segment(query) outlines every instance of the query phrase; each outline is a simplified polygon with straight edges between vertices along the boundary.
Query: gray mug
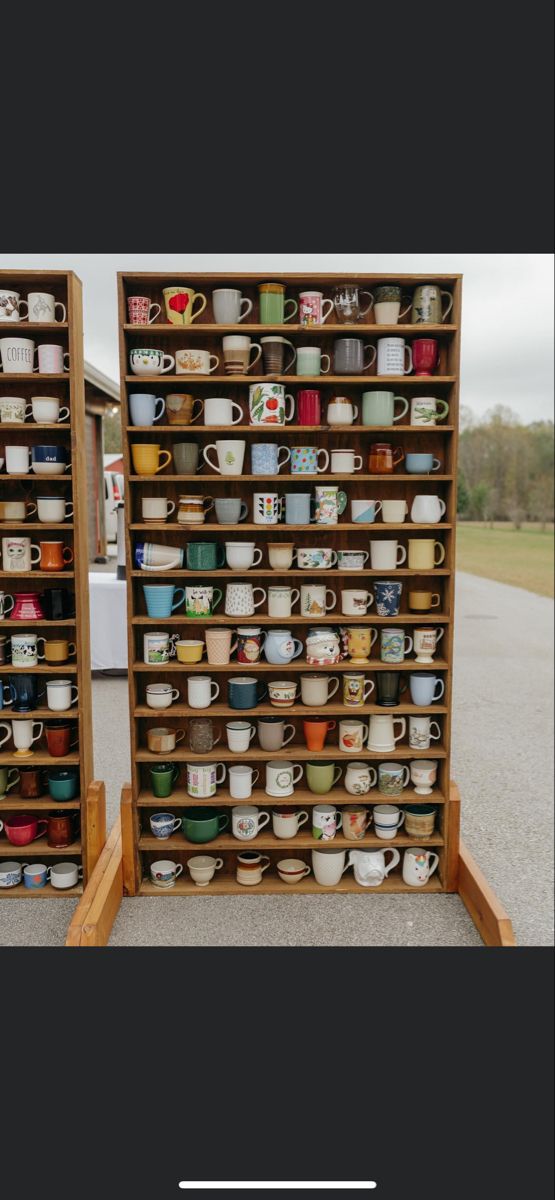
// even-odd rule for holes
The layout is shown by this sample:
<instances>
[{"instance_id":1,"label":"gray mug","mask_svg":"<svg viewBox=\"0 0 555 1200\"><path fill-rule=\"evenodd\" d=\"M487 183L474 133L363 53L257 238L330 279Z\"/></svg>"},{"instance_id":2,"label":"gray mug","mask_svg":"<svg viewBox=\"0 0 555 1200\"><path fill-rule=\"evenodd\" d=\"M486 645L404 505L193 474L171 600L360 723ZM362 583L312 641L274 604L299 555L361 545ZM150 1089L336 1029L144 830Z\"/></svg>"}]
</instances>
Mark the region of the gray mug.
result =
<instances>
[{"instance_id":1,"label":"gray mug","mask_svg":"<svg viewBox=\"0 0 555 1200\"><path fill-rule=\"evenodd\" d=\"M172 447L174 462L177 474L197 474L199 463L199 448L197 444L193 442L182 442L180 443L175 443Z\"/></svg>"},{"instance_id":2,"label":"gray mug","mask_svg":"<svg viewBox=\"0 0 555 1200\"><path fill-rule=\"evenodd\" d=\"M311 512L313 503L313 499L311 493L286 493L285 498L285 523L291 525L308 525L311 521Z\"/></svg>"},{"instance_id":3,"label":"gray mug","mask_svg":"<svg viewBox=\"0 0 555 1200\"><path fill-rule=\"evenodd\" d=\"M365 346L361 338L337 338L334 343L334 370L336 374L358 374L373 365L376 357L376 347L369 345ZM364 361L364 350L370 351L369 361Z\"/></svg>"},{"instance_id":4,"label":"gray mug","mask_svg":"<svg viewBox=\"0 0 555 1200\"><path fill-rule=\"evenodd\" d=\"M217 521L221 524L237 524L246 519L249 510L247 504L239 498L220 498L215 500L215 508Z\"/></svg>"}]
</instances>

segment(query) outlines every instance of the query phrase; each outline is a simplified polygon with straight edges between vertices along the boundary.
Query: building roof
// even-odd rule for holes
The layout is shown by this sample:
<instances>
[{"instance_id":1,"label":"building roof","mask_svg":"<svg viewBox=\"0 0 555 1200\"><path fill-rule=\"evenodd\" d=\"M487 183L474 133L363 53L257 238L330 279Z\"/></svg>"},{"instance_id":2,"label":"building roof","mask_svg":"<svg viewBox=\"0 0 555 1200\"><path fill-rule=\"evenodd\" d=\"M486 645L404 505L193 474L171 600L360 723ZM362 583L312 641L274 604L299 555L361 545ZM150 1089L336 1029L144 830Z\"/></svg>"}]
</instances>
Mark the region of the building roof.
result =
<instances>
[{"instance_id":1,"label":"building roof","mask_svg":"<svg viewBox=\"0 0 555 1200\"><path fill-rule=\"evenodd\" d=\"M91 384L97 391L102 393L119 404L120 402L120 393L118 384L89 363L85 361L84 366L84 375L85 381Z\"/></svg>"}]
</instances>

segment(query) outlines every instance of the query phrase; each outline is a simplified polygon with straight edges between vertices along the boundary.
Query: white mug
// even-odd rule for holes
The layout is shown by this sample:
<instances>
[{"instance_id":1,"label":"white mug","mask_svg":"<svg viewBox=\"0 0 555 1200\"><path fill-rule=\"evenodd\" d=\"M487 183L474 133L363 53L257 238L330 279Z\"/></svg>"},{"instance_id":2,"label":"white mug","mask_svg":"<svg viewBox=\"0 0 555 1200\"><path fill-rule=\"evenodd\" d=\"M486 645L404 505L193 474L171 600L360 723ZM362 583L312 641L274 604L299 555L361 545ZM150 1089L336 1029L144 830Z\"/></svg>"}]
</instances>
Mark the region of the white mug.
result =
<instances>
[{"instance_id":1,"label":"white mug","mask_svg":"<svg viewBox=\"0 0 555 1200\"><path fill-rule=\"evenodd\" d=\"M355 796L366 795L377 782L377 773L375 768L364 762L354 761L346 764L344 784L346 791Z\"/></svg>"},{"instance_id":2,"label":"white mug","mask_svg":"<svg viewBox=\"0 0 555 1200\"><path fill-rule=\"evenodd\" d=\"M374 806L373 814L374 818L374 831L379 838L386 839L390 839L394 837L403 824L405 819L405 812L400 809L395 805L391 804L382 804Z\"/></svg>"},{"instance_id":3,"label":"white mug","mask_svg":"<svg viewBox=\"0 0 555 1200\"><path fill-rule=\"evenodd\" d=\"M402 739L406 732L406 719L402 717L394 717L390 714L376 714L369 717L368 749L381 753L389 753L394 751L396 743ZM395 736L395 725L401 726L399 734Z\"/></svg>"},{"instance_id":4,"label":"white mug","mask_svg":"<svg viewBox=\"0 0 555 1200\"><path fill-rule=\"evenodd\" d=\"M349 865L353 865L355 880L360 886L369 887L380 886L391 871L400 861L400 852L395 848L389 847L383 850L370 851L366 850L350 850L349 855ZM391 855L389 862L386 862L386 855Z\"/></svg>"},{"instance_id":5,"label":"white mug","mask_svg":"<svg viewBox=\"0 0 555 1200\"><path fill-rule=\"evenodd\" d=\"M439 861L439 856L435 853L419 847L411 847L404 852L402 871L403 881L410 886L417 887L423 887L437 868Z\"/></svg>"},{"instance_id":6,"label":"white mug","mask_svg":"<svg viewBox=\"0 0 555 1200\"><path fill-rule=\"evenodd\" d=\"M228 748L234 753L244 753L248 748L255 735L256 731L255 727L247 721L231 721L226 724L226 733Z\"/></svg>"},{"instance_id":7,"label":"white mug","mask_svg":"<svg viewBox=\"0 0 555 1200\"><path fill-rule=\"evenodd\" d=\"M11 288L7 289L0 289L0 322L13 322L17 323L21 320L25 320L25 315L20 311L23 304L27 310L28 302L20 299L20 293Z\"/></svg>"},{"instance_id":8,"label":"white mug","mask_svg":"<svg viewBox=\"0 0 555 1200\"><path fill-rule=\"evenodd\" d=\"M241 475L242 471L246 446L246 442L238 440L217 440L216 442L203 448L203 456L206 463L214 470L223 475ZM213 462L208 454L209 450L215 450L217 457L217 463Z\"/></svg>"},{"instance_id":9,"label":"white mug","mask_svg":"<svg viewBox=\"0 0 555 1200\"><path fill-rule=\"evenodd\" d=\"M349 426L357 419L359 410L357 405L355 405L346 397L333 397L328 403L326 415L326 421L328 425L335 426Z\"/></svg>"},{"instance_id":10,"label":"white mug","mask_svg":"<svg viewBox=\"0 0 555 1200\"><path fill-rule=\"evenodd\" d=\"M345 753L356 753L362 751L368 739L369 733L369 727L360 721L350 720L344 720L339 722L339 750Z\"/></svg>"},{"instance_id":11,"label":"white mug","mask_svg":"<svg viewBox=\"0 0 555 1200\"><path fill-rule=\"evenodd\" d=\"M228 288L212 290L212 301L214 320L217 324L233 325L241 322L252 312L253 303L250 299L243 297L240 290Z\"/></svg>"},{"instance_id":12,"label":"white mug","mask_svg":"<svg viewBox=\"0 0 555 1200\"><path fill-rule=\"evenodd\" d=\"M28 756L31 747L42 735L44 726L43 722L30 720L17 720L12 722L12 729L14 745L18 754Z\"/></svg>"},{"instance_id":13,"label":"white mug","mask_svg":"<svg viewBox=\"0 0 555 1200\"><path fill-rule=\"evenodd\" d=\"M29 473L31 460L31 446L6 445L5 450L6 470L7 474L18 474L25 475Z\"/></svg>"},{"instance_id":14,"label":"white mug","mask_svg":"<svg viewBox=\"0 0 555 1200\"><path fill-rule=\"evenodd\" d=\"M41 374L63 374L64 370L69 371L69 353L64 351L62 346L51 344L40 344L38 347L38 369Z\"/></svg>"},{"instance_id":15,"label":"white mug","mask_svg":"<svg viewBox=\"0 0 555 1200\"><path fill-rule=\"evenodd\" d=\"M256 609L266 601L267 595L265 589L246 583L231 583L226 586L225 597L225 615L241 617L253 615ZM256 592L262 593L261 598L256 602L254 598Z\"/></svg>"},{"instance_id":16,"label":"white mug","mask_svg":"<svg viewBox=\"0 0 555 1200\"><path fill-rule=\"evenodd\" d=\"M65 889L75 887L82 878L83 874L83 868L76 863L66 862L62 862L54 865L47 870L47 879L54 888L61 889Z\"/></svg>"},{"instance_id":17,"label":"white mug","mask_svg":"<svg viewBox=\"0 0 555 1200\"><path fill-rule=\"evenodd\" d=\"M325 705L336 693L339 687L339 678L330 676L323 674L307 674L301 676L301 695L302 703L309 707L319 707Z\"/></svg>"},{"instance_id":18,"label":"white mug","mask_svg":"<svg viewBox=\"0 0 555 1200\"><path fill-rule=\"evenodd\" d=\"M188 703L190 707L202 709L207 708L217 699L220 693L220 688L217 682L208 676L198 675L194 676L192 675L187 678L187 689Z\"/></svg>"},{"instance_id":19,"label":"white mug","mask_svg":"<svg viewBox=\"0 0 555 1200\"><path fill-rule=\"evenodd\" d=\"M175 374L185 374L210 375L218 369L220 360L218 356L202 349L195 349L189 347L175 351Z\"/></svg>"},{"instance_id":20,"label":"white mug","mask_svg":"<svg viewBox=\"0 0 555 1200\"><path fill-rule=\"evenodd\" d=\"M69 680L56 680L47 681L46 687L48 708L55 711L65 711L69 709L77 703L79 694L77 686Z\"/></svg>"},{"instance_id":21,"label":"white mug","mask_svg":"<svg viewBox=\"0 0 555 1200\"><path fill-rule=\"evenodd\" d=\"M382 505L382 520L384 524L397 524L404 523L408 510L408 503L404 500L383 500Z\"/></svg>"},{"instance_id":22,"label":"white mug","mask_svg":"<svg viewBox=\"0 0 555 1200\"><path fill-rule=\"evenodd\" d=\"M260 343L252 342L250 336L232 335L222 337L222 344L224 355L224 366L226 374L238 374L242 375L249 372L261 358L262 348ZM249 356L254 351L254 358Z\"/></svg>"},{"instance_id":23,"label":"white mug","mask_svg":"<svg viewBox=\"0 0 555 1200\"><path fill-rule=\"evenodd\" d=\"M435 524L440 522L446 511L446 504L439 496L433 495L416 495L413 500L410 513L412 522L426 524Z\"/></svg>"},{"instance_id":24,"label":"white mug","mask_svg":"<svg viewBox=\"0 0 555 1200\"><path fill-rule=\"evenodd\" d=\"M266 777L265 790L267 795L278 797L293 795L295 784L301 780L303 773L303 768L300 764L285 760L269 760L266 764Z\"/></svg>"},{"instance_id":25,"label":"white mug","mask_svg":"<svg viewBox=\"0 0 555 1200\"><path fill-rule=\"evenodd\" d=\"M374 600L374 595L365 589L341 589L341 613L345 615L362 616L366 615Z\"/></svg>"},{"instance_id":26,"label":"white mug","mask_svg":"<svg viewBox=\"0 0 555 1200\"><path fill-rule=\"evenodd\" d=\"M41 555L40 547L32 542L29 537L11 536L1 538L1 556L2 570L7 573L12 572L16 573L29 572L39 563Z\"/></svg>"},{"instance_id":27,"label":"white mug","mask_svg":"<svg viewBox=\"0 0 555 1200\"><path fill-rule=\"evenodd\" d=\"M250 569L251 567L259 565L263 557L261 549L256 547L255 543L245 542L225 542L226 562L229 569L233 570L242 571Z\"/></svg>"},{"instance_id":28,"label":"white mug","mask_svg":"<svg viewBox=\"0 0 555 1200\"><path fill-rule=\"evenodd\" d=\"M410 762L411 781L413 782L415 792L420 795L428 795L432 793L437 776L437 761L426 759L417 759Z\"/></svg>"},{"instance_id":29,"label":"white mug","mask_svg":"<svg viewBox=\"0 0 555 1200\"><path fill-rule=\"evenodd\" d=\"M180 696L179 689L173 688L170 684L158 683L147 685L145 692L146 704L150 707L157 710L169 708L173 702L179 700Z\"/></svg>"},{"instance_id":30,"label":"white mug","mask_svg":"<svg viewBox=\"0 0 555 1200\"><path fill-rule=\"evenodd\" d=\"M32 396L31 401L32 416L36 424L53 424L66 421L69 417L70 411L68 407L61 407L59 399L56 397Z\"/></svg>"},{"instance_id":31,"label":"white mug","mask_svg":"<svg viewBox=\"0 0 555 1200\"><path fill-rule=\"evenodd\" d=\"M435 425L437 420L447 416L449 410L449 406L447 402L431 397L418 396L412 399L411 404L411 414L410 421L411 425L424 425L431 426Z\"/></svg>"},{"instance_id":32,"label":"white mug","mask_svg":"<svg viewBox=\"0 0 555 1200\"><path fill-rule=\"evenodd\" d=\"M253 493L253 522L257 524L266 525L276 525L282 518L283 514L284 502L282 497L275 493L262 493Z\"/></svg>"},{"instance_id":33,"label":"white mug","mask_svg":"<svg viewBox=\"0 0 555 1200\"><path fill-rule=\"evenodd\" d=\"M370 557L372 570L388 571L392 571L401 565L406 561L407 553L405 548L396 540L370 540Z\"/></svg>"},{"instance_id":34,"label":"white mug","mask_svg":"<svg viewBox=\"0 0 555 1200\"><path fill-rule=\"evenodd\" d=\"M275 836L282 839L291 838L295 836L302 825L308 821L309 815L306 810L297 811L290 809L279 810L279 808L272 811L272 827Z\"/></svg>"},{"instance_id":35,"label":"white mug","mask_svg":"<svg viewBox=\"0 0 555 1200\"><path fill-rule=\"evenodd\" d=\"M355 454L354 451L349 449L345 450L331 450L331 473L350 474L360 471L362 469L363 461L362 456Z\"/></svg>"},{"instance_id":36,"label":"white mug","mask_svg":"<svg viewBox=\"0 0 555 1200\"><path fill-rule=\"evenodd\" d=\"M36 667L39 661L44 660L45 654L39 652L39 642L44 643L45 639L33 633L26 633L20 634L12 633L11 640L11 665L18 667Z\"/></svg>"},{"instance_id":37,"label":"white mug","mask_svg":"<svg viewBox=\"0 0 555 1200\"><path fill-rule=\"evenodd\" d=\"M217 785L221 784L225 781L226 768L223 762L210 763L196 762L186 764L186 785L188 794L196 798L204 799L216 794Z\"/></svg>"},{"instance_id":38,"label":"white mug","mask_svg":"<svg viewBox=\"0 0 555 1200\"><path fill-rule=\"evenodd\" d=\"M35 351L35 342L29 338L3 337L0 340L0 363L4 374L31 374L35 369L34 361Z\"/></svg>"},{"instance_id":39,"label":"white mug","mask_svg":"<svg viewBox=\"0 0 555 1200\"><path fill-rule=\"evenodd\" d=\"M205 855L197 855L187 861L187 866L192 879L195 884L200 887L207 886L213 877L216 871L222 868L224 864L224 859Z\"/></svg>"},{"instance_id":40,"label":"white mug","mask_svg":"<svg viewBox=\"0 0 555 1200\"><path fill-rule=\"evenodd\" d=\"M315 838L322 841L328 841L333 840L337 832L341 830L343 821L342 814L333 804L325 803L319 803L312 808L312 833Z\"/></svg>"},{"instance_id":41,"label":"white mug","mask_svg":"<svg viewBox=\"0 0 555 1200\"><path fill-rule=\"evenodd\" d=\"M141 510L143 522L166 522L169 516L172 515L176 507L175 503L164 496L160 497L143 497L141 501Z\"/></svg>"},{"instance_id":42,"label":"white mug","mask_svg":"<svg viewBox=\"0 0 555 1200\"><path fill-rule=\"evenodd\" d=\"M429 716L417 716L411 715L409 718L409 744L411 748L418 749L429 749L432 740L440 740L441 736L441 732L439 724Z\"/></svg>"},{"instance_id":43,"label":"white mug","mask_svg":"<svg viewBox=\"0 0 555 1200\"><path fill-rule=\"evenodd\" d=\"M248 799L252 793L252 789L259 777L259 770L255 769L248 765L235 765L228 768L228 779L230 795L236 799ZM269 814L267 814L267 820L269 820ZM263 824L268 823L265 820Z\"/></svg>"},{"instance_id":44,"label":"white mug","mask_svg":"<svg viewBox=\"0 0 555 1200\"><path fill-rule=\"evenodd\" d=\"M411 348L402 338L396 337L378 338L377 345L377 376L401 376L409 373L413 370L412 352Z\"/></svg>"},{"instance_id":45,"label":"white mug","mask_svg":"<svg viewBox=\"0 0 555 1200\"><path fill-rule=\"evenodd\" d=\"M324 615L335 608L337 600L334 591L322 584L302 584L300 590L300 614L309 617L315 617Z\"/></svg>"},{"instance_id":46,"label":"white mug","mask_svg":"<svg viewBox=\"0 0 555 1200\"><path fill-rule=\"evenodd\" d=\"M268 615L272 617L287 617L291 616L292 608L300 597L300 593L299 589L293 589L288 586L270 586L268 589Z\"/></svg>"},{"instance_id":47,"label":"white mug","mask_svg":"<svg viewBox=\"0 0 555 1200\"><path fill-rule=\"evenodd\" d=\"M312 866L315 878L321 886L333 886L338 884L341 877L350 864L345 862L346 856L345 850L329 850L325 851L312 850Z\"/></svg>"},{"instance_id":48,"label":"white mug","mask_svg":"<svg viewBox=\"0 0 555 1200\"><path fill-rule=\"evenodd\" d=\"M61 315L58 319L61 323L65 323L67 319L67 314L65 305L61 302L55 300L55 295L43 292L32 292L27 295L28 315L28 321L36 323L56 323L56 310L58 307L61 311Z\"/></svg>"},{"instance_id":49,"label":"white mug","mask_svg":"<svg viewBox=\"0 0 555 1200\"><path fill-rule=\"evenodd\" d=\"M179 639L179 634L170 635L162 631L154 631L143 635L143 660L145 664L159 667L164 665L176 654L175 643Z\"/></svg>"},{"instance_id":50,"label":"white mug","mask_svg":"<svg viewBox=\"0 0 555 1200\"><path fill-rule=\"evenodd\" d=\"M240 840L252 840L270 820L270 813L265 810L260 810L254 805L241 805L232 807L231 822L233 836ZM235 773L238 780L241 772L249 773L249 781L252 774L252 767L231 767L229 771L231 796L238 794L233 790L231 776L233 771ZM258 778L258 770L254 773ZM252 794L249 789L248 795Z\"/></svg>"},{"instance_id":51,"label":"white mug","mask_svg":"<svg viewBox=\"0 0 555 1200\"><path fill-rule=\"evenodd\" d=\"M225 397L209 397L204 400L204 422L205 426L228 426L235 425L241 422L243 418L243 411L241 407L237 402ZM238 415L234 417L234 410L238 410Z\"/></svg>"},{"instance_id":52,"label":"white mug","mask_svg":"<svg viewBox=\"0 0 555 1200\"><path fill-rule=\"evenodd\" d=\"M415 657L416 662L428 664L432 663L438 644L444 635L444 628L428 626L414 629L413 634Z\"/></svg>"},{"instance_id":53,"label":"white mug","mask_svg":"<svg viewBox=\"0 0 555 1200\"><path fill-rule=\"evenodd\" d=\"M23 424L32 411L25 398L12 396L2 396L0 399L0 423Z\"/></svg>"}]
</instances>

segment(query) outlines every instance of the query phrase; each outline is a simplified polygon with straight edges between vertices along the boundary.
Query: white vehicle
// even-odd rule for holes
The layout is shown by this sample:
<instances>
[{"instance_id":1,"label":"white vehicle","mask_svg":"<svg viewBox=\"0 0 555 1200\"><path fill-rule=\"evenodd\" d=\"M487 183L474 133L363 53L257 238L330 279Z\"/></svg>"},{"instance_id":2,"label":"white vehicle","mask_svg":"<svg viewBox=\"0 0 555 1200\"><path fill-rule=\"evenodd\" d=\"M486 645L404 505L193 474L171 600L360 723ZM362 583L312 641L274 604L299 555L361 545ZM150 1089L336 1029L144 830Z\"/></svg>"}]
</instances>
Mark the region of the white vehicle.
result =
<instances>
[{"instance_id":1,"label":"white vehicle","mask_svg":"<svg viewBox=\"0 0 555 1200\"><path fill-rule=\"evenodd\" d=\"M122 474L105 468L104 474L105 488L105 502L106 534L108 543L115 543L117 540L117 511L116 506L124 497L124 478Z\"/></svg>"}]
</instances>

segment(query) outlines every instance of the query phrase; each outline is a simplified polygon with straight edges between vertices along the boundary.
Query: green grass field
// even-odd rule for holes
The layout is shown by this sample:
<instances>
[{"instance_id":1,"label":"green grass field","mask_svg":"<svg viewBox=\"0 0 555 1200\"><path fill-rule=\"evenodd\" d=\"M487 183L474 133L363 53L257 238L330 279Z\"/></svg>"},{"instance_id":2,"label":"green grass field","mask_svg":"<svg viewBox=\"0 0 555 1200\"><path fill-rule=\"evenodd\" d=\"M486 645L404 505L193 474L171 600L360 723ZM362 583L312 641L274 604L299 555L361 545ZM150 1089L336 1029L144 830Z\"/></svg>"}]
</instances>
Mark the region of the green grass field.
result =
<instances>
[{"instance_id":1,"label":"green grass field","mask_svg":"<svg viewBox=\"0 0 555 1200\"><path fill-rule=\"evenodd\" d=\"M496 523L493 529L476 523L462 522L457 525L457 568L473 574L523 588L542 595L554 597L554 533L552 528L542 531L538 526L528 525L517 531L510 523Z\"/></svg>"}]
</instances>

